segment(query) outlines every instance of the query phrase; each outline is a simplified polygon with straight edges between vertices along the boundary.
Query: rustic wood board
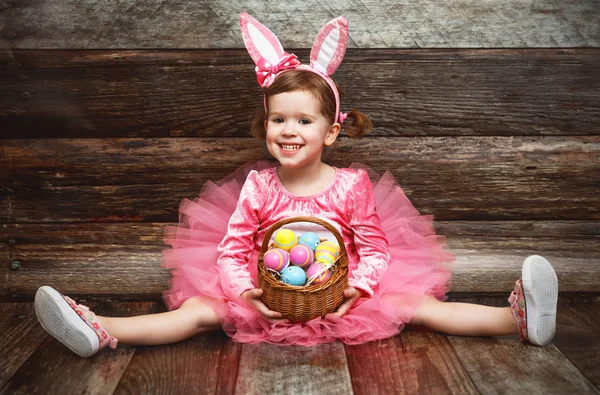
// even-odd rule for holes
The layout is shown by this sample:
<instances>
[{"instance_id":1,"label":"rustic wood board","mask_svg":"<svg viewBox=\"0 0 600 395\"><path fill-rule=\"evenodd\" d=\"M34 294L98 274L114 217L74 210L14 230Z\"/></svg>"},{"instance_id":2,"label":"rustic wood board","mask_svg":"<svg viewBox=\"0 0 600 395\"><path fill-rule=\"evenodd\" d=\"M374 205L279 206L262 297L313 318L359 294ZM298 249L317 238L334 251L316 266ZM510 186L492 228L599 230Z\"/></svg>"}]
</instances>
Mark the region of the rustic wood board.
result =
<instances>
[{"instance_id":1,"label":"rustic wood board","mask_svg":"<svg viewBox=\"0 0 600 395\"><path fill-rule=\"evenodd\" d=\"M0 284L0 295L31 296L40 285L47 284L58 288L69 294L84 294L101 295L122 294L142 296L155 298L168 288L169 270L161 268L162 250L169 249L158 241L154 244L136 244L135 240L124 238L113 243L101 244L92 243L54 244L1 243L0 251L5 257L0 270L0 276L6 280ZM539 254L546 256L554 266L559 279L559 287L562 292L597 292L600 281L600 252L596 249L597 239L522 239L512 241L482 236L480 239L455 235L448 239L450 251L457 255L451 287L452 292L495 292L510 293L521 273L522 262L528 255Z\"/></svg>"},{"instance_id":2,"label":"rustic wood board","mask_svg":"<svg viewBox=\"0 0 600 395\"><path fill-rule=\"evenodd\" d=\"M38 325L33 306L31 303L0 303L0 390L8 380L30 356L48 336Z\"/></svg>"},{"instance_id":3,"label":"rustic wood board","mask_svg":"<svg viewBox=\"0 0 600 395\"><path fill-rule=\"evenodd\" d=\"M551 345L543 348L556 347L586 378L583 382L591 382L598 390L600 379L600 371L597 363L600 343L598 333L600 314L600 299L597 294L568 294L560 293L558 302L556 335ZM506 296L467 293L460 295L451 295L449 301L481 304L498 307L505 307L509 306ZM550 393L565 393L564 387L559 387ZM518 336L507 336L498 340L513 339L518 341ZM492 340L493 347L497 347ZM523 363L530 363L526 359ZM524 383L530 386L531 382ZM492 379L497 378L492 375ZM499 391L503 393L508 391Z\"/></svg>"},{"instance_id":4,"label":"rustic wood board","mask_svg":"<svg viewBox=\"0 0 600 395\"><path fill-rule=\"evenodd\" d=\"M193 137L248 137L251 117L262 110L262 98L253 73L253 63L245 50L218 50L205 51L135 50L108 50L11 51L0 58L0 126L5 137ZM371 117L374 123L374 136L523 135L597 135L600 131L600 77L597 66L600 53L598 48L576 49L498 49L494 50L454 49L409 50L393 49L350 50L335 76L343 91L342 110L358 109ZM308 51L300 50L297 56L308 60Z\"/></svg>"},{"instance_id":5,"label":"rustic wood board","mask_svg":"<svg viewBox=\"0 0 600 395\"><path fill-rule=\"evenodd\" d=\"M406 329L398 336L384 340L361 345L345 346L353 389L355 394L389 394L412 393L458 394L474 394L478 393L472 382L445 336L431 333L419 332Z\"/></svg>"},{"instance_id":6,"label":"rustic wood board","mask_svg":"<svg viewBox=\"0 0 600 395\"><path fill-rule=\"evenodd\" d=\"M595 394L599 392L585 375L590 373L597 374L598 368L589 363L585 364L586 371L574 365L565 356L561 347L560 351L554 342L543 348L520 343L518 336L511 336L488 338L474 338L454 336L448 336L449 341L480 393L560 393ZM590 337L591 333L568 333L560 322L569 322L569 318L563 316L567 313L565 306L565 298L561 293L557 319L558 323L556 339L569 339L571 346L579 342L584 342L591 348L587 350L570 348L573 357L579 361L594 354L590 350L597 350L598 336ZM505 297L472 294L468 296L451 297L452 301L481 304L499 307L507 307L508 303ZM597 321L600 310L591 311L576 305L570 314L587 314L587 318ZM579 296L570 296L575 302L583 299Z\"/></svg>"},{"instance_id":7,"label":"rustic wood board","mask_svg":"<svg viewBox=\"0 0 600 395\"><path fill-rule=\"evenodd\" d=\"M600 247L597 242L600 237L600 221L525 221L435 221L436 233L451 238L452 246L459 247L491 240L496 249L500 245L512 248L526 249L539 243L545 249L556 251L570 251L581 250L583 242L587 251L598 251ZM50 223L46 224L30 223L21 223L3 224L0 236L0 253L16 246L34 244L110 244L155 246L162 245L166 226L176 226L176 223L119 222L117 223Z\"/></svg>"},{"instance_id":8,"label":"rustic wood board","mask_svg":"<svg viewBox=\"0 0 600 395\"><path fill-rule=\"evenodd\" d=\"M465 2L457 0L447 0L443 2L374 0L290 1L275 3L252 0L230 2L225 0L199 1L186 0L173 3L162 1L87 3L68 1L52 4L39 0L11 0L0 3L0 45L16 48L204 48L239 47L243 45L239 32L239 12L244 11L251 13L277 33L285 48L310 47L322 25L334 16L345 15L350 21L350 46L362 48L375 47L551 47L600 46L600 24L598 3L591 0L575 0L567 2L548 0L540 3L532 0L514 0L499 2Z\"/></svg>"},{"instance_id":9,"label":"rustic wood board","mask_svg":"<svg viewBox=\"0 0 600 395\"><path fill-rule=\"evenodd\" d=\"M559 300L557 319L557 334L552 343L600 390L600 368L598 364L600 360L600 318L600 297L596 296L576 297L562 297Z\"/></svg>"},{"instance_id":10,"label":"rustic wood board","mask_svg":"<svg viewBox=\"0 0 600 395\"><path fill-rule=\"evenodd\" d=\"M129 365L116 389L115 394L149 393L172 394L213 394L217 393L228 394L234 393L238 372L237 368L242 348L240 344L232 342L223 332L198 336L173 345L148 347L137 347L135 355Z\"/></svg>"},{"instance_id":11,"label":"rustic wood board","mask_svg":"<svg viewBox=\"0 0 600 395\"><path fill-rule=\"evenodd\" d=\"M136 349L132 348L121 347L116 350L104 350L92 358L87 359L81 358L72 352L53 338L49 337L8 381L0 392L4 394L21 393L35 394L58 393L75 393L98 394L112 393L119 382ZM99 314L118 316L149 313L155 310L157 304L153 302L127 303L114 302L107 304L90 305ZM36 324L38 331L43 332L42 327Z\"/></svg>"},{"instance_id":12,"label":"rustic wood board","mask_svg":"<svg viewBox=\"0 0 600 395\"><path fill-rule=\"evenodd\" d=\"M344 346L338 342L309 347L291 346L282 346L266 344L245 344L240 357L239 372L236 388L237 393L265 394L278 393L309 394L319 393L336 394L347 394L352 392L352 388Z\"/></svg>"},{"instance_id":13,"label":"rustic wood board","mask_svg":"<svg viewBox=\"0 0 600 395\"><path fill-rule=\"evenodd\" d=\"M167 226L176 226L176 222L166 223L138 222L129 223L125 222L117 223L66 223L32 224L23 223L15 224L3 224L0 230L0 251L5 251L10 248L18 245L37 244L49 244L53 245L68 244L115 244L135 246L167 246L163 244L164 231ZM580 226L573 224L573 229L569 232L587 232L588 227L592 227L594 223L587 223Z\"/></svg>"},{"instance_id":14,"label":"rustic wood board","mask_svg":"<svg viewBox=\"0 0 600 395\"><path fill-rule=\"evenodd\" d=\"M600 137L549 137L460 137L378 138L361 140L341 139L332 150L325 153L325 160L333 165L346 166L354 161L365 162L378 172L389 170L400 183L409 198L422 213L434 214L438 220L465 220L516 219L591 220L600 219ZM267 157L259 141L252 139L172 139L56 139L0 140L0 165L8 171L0 173L1 193L0 221L5 222L113 222L120 221L169 222L177 219L177 209L182 198L194 198L206 180L219 180L245 162ZM223 153L236 152L235 159Z\"/></svg>"},{"instance_id":15,"label":"rustic wood board","mask_svg":"<svg viewBox=\"0 0 600 395\"><path fill-rule=\"evenodd\" d=\"M484 238L489 237L501 238L499 237L511 238L522 237L540 239L554 238L563 240L580 239L590 239L593 241L600 236L600 223L597 221L436 221L435 224L436 233L449 236L476 236Z\"/></svg>"},{"instance_id":16,"label":"rustic wood board","mask_svg":"<svg viewBox=\"0 0 600 395\"><path fill-rule=\"evenodd\" d=\"M357 346L345 346L339 343L309 348L266 345L242 345L231 342L222 334L201 336L179 344L153 347L120 348L116 351L104 351L90 359L79 359L57 342L44 336L40 348L36 339L21 339L25 346L12 349L17 357L27 361L5 381L0 383L0 393L113 393L174 393L187 383L197 384L193 393L270 393L282 389L306 394L319 385L312 393L395 393L398 388L405 392L466 393L599 393L590 381L597 377L598 323L600 313L598 296L560 295L557 335L553 344L542 348L520 344L516 336L501 338L463 338L406 330L394 338ZM97 312L115 315L129 315L165 310L154 303L123 303L80 300L92 306ZM473 302L496 306L507 306L505 298L472 294L465 297L453 297L454 301ZM32 304L1 303L0 315L32 311ZM185 364L203 356L206 364ZM163 369L179 379L167 379ZM0 327L5 329L6 321L1 320ZM2 349L3 357L10 350ZM29 350L37 348L33 355ZM209 369L212 375L205 376Z\"/></svg>"},{"instance_id":17,"label":"rustic wood board","mask_svg":"<svg viewBox=\"0 0 600 395\"><path fill-rule=\"evenodd\" d=\"M36 251L32 247L23 255L16 255L8 262L8 268L4 265L0 270L5 281L0 284L1 293L7 295L32 295L39 286L48 285L59 288L65 293L81 295L142 294L155 297L168 288L169 270L161 268L161 254L159 248L152 248L153 252L143 253L139 249L122 246L118 248L100 249L94 246L73 249L67 246L56 246ZM18 262L20 268L16 270L10 269L12 262Z\"/></svg>"},{"instance_id":18,"label":"rustic wood board","mask_svg":"<svg viewBox=\"0 0 600 395\"><path fill-rule=\"evenodd\" d=\"M600 255L596 253L588 253L584 251L571 255L564 253L547 252L542 249L535 249L535 245L529 248L520 250L464 249L451 250L457 255L452 281L451 292L496 292L509 294L513 290L515 282L520 278L523 261L528 255L542 255L550 261L557 274L560 292L597 292L600 279L598 269L600 265Z\"/></svg>"},{"instance_id":19,"label":"rustic wood board","mask_svg":"<svg viewBox=\"0 0 600 395\"><path fill-rule=\"evenodd\" d=\"M521 344L517 339L449 337L450 342L478 390L483 393L557 393L598 394L597 390L589 381L555 346L551 345L542 348Z\"/></svg>"},{"instance_id":20,"label":"rustic wood board","mask_svg":"<svg viewBox=\"0 0 600 395\"><path fill-rule=\"evenodd\" d=\"M465 236L463 235L449 236L449 248L454 251L469 249L475 251L489 250L491 245L494 250L512 251L513 254L519 254L524 250L530 250L534 249L542 253L550 254L554 256L573 257L600 257L600 236L578 239L561 239L557 237L540 238L530 237L526 232L521 236L507 237L489 236L483 233L478 236Z\"/></svg>"},{"instance_id":21,"label":"rustic wood board","mask_svg":"<svg viewBox=\"0 0 600 395\"><path fill-rule=\"evenodd\" d=\"M0 239L0 253L5 259L1 273L7 280L0 289L2 295L32 295L40 284L51 284L68 293L81 294L118 294L127 290L127 295L139 297L158 297L168 286L169 272L161 267L161 250L171 248L162 244L162 233L167 223L96 223L60 224L5 224ZM478 222L461 221L435 223L439 234L446 234L450 250L457 255L452 288L453 292L509 292L520 273L523 258L532 254L546 255L554 265L559 275L561 292L597 291L600 260L598 223L587 221L485 221ZM18 268L10 270L12 263L18 263Z\"/></svg>"}]
</instances>

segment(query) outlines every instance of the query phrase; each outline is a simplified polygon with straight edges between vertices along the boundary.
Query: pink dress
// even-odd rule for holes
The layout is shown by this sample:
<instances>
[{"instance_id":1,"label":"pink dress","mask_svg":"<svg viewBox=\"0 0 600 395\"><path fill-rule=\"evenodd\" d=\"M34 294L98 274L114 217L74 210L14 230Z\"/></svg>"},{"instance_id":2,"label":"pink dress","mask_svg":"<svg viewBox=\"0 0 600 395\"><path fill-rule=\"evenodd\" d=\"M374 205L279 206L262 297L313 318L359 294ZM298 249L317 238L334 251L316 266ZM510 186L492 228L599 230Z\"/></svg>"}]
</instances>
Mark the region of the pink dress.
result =
<instances>
[{"instance_id":1,"label":"pink dress","mask_svg":"<svg viewBox=\"0 0 600 395\"><path fill-rule=\"evenodd\" d=\"M189 297L199 297L211 304L222 321L224 330L235 341L250 343L266 342L280 344L311 345L339 340L351 345L390 337L399 333L414 314L415 310L426 294L444 300L449 284L454 256L444 250L445 238L435 235L431 217L420 216L388 172L379 178L364 168L338 168L330 186L316 195L299 197L288 192L279 181L276 167L266 162L259 162L239 169L231 176L218 183L207 182L198 198L181 202L179 226L166 228L165 242L174 248L164 251L163 266L172 269L171 289L164 293L165 302L170 309L178 308ZM340 229L349 257L349 284L366 292L370 296L360 299L343 318L330 315L301 323L270 324L240 297L243 291L256 287L257 258L266 230L281 219L299 215L316 217L336 223Z\"/></svg>"}]
</instances>

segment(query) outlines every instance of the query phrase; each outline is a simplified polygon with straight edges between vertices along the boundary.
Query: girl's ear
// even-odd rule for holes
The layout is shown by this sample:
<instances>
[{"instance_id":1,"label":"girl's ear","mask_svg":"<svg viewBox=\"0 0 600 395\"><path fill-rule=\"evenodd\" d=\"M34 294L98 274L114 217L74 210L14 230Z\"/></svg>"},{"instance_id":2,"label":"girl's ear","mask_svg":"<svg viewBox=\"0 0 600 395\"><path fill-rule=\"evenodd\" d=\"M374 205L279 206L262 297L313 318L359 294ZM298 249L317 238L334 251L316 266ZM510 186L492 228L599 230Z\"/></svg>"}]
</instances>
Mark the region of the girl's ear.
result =
<instances>
[{"instance_id":1,"label":"girl's ear","mask_svg":"<svg viewBox=\"0 0 600 395\"><path fill-rule=\"evenodd\" d=\"M327 75L331 75L335 72L342 61L346 50L348 38L348 20L344 17L340 16L330 21L323 27L315 40L310 55L310 65L315 69Z\"/></svg>"},{"instance_id":2,"label":"girl's ear","mask_svg":"<svg viewBox=\"0 0 600 395\"><path fill-rule=\"evenodd\" d=\"M325 138L324 145L327 146L331 146L336 140L341 130L341 125L338 123L334 123L329 130Z\"/></svg>"},{"instance_id":3,"label":"girl's ear","mask_svg":"<svg viewBox=\"0 0 600 395\"><path fill-rule=\"evenodd\" d=\"M272 64L277 64L282 56L285 54L281 44L277 38L269 29L247 13L240 14L240 25L244 43L249 53L256 65L262 57Z\"/></svg>"}]
</instances>

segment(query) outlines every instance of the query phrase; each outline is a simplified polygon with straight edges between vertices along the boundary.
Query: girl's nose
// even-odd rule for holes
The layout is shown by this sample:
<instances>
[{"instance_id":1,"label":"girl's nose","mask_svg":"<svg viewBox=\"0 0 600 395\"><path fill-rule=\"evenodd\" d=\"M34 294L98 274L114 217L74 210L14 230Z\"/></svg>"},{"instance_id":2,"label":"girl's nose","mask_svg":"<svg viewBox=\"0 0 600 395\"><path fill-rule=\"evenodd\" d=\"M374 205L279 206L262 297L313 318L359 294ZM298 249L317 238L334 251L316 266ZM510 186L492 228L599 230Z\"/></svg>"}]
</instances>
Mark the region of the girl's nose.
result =
<instances>
[{"instance_id":1,"label":"girl's nose","mask_svg":"<svg viewBox=\"0 0 600 395\"><path fill-rule=\"evenodd\" d=\"M292 136L296 135L296 131L295 124L292 122L286 122L282 130L282 135L291 136Z\"/></svg>"}]
</instances>

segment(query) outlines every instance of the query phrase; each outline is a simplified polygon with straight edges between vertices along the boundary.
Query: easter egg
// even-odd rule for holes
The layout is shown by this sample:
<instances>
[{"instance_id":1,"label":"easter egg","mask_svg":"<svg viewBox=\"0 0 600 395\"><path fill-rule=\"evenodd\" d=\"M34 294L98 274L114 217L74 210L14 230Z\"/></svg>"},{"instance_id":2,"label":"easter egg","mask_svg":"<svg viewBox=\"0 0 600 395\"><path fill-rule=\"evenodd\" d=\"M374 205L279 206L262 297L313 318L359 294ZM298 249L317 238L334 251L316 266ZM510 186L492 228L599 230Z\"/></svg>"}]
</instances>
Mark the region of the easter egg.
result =
<instances>
[{"instance_id":1,"label":"easter egg","mask_svg":"<svg viewBox=\"0 0 600 395\"><path fill-rule=\"evenodd\" d=\"M303 269L297 266L288 266L281 274L281 281L287 284L297 286L301 286L305 284L307 278L305 273Z\"/></svg>"},{"instance_id":2,"label":"easter egg","mask_svg":"<svg viewBox=\"0 0 600 395\"><path fill-rule=\"evenodd\" d=\"M266 252L263 259L264 263L267 268L275 271L280 272L286 268L289 264L289 254L285 251L281 249L275 248Z\"/></svg>"},{"instance_id":3,"label":"easter egg","mask_svg":"<svg viewBox=\"0 0 600 395\"><path fill-rule=\"evenodd\" d=\"M290 259L291 263L300 267L305 268L312 264L314 260L314 252L308 245L299 244L295 246L290 250Z\"/></svg>"},{"instance_id":4,"label":"easter egg","mask_svg":"<svg viewBox=\"0 0 600 395\"><path fill-rule=\"evenodd\" d=\"M299 237L298 243L309 247L314 251L319 244L320 243L320 239L319 237L316 233L312 232L306 232Z\"/></svg>"},{"instance_id":5,"label":"easter egg","mask_svg":"<svg viewBox=\"0 0 600 395\"><path fill-rule=\"evenodd\" d=\"M315 252L322 251L329 251L337 258L339 255L340 251L340 247L335 243L331 241L324 241L318 245Z\"/></svg>"},{"instance_id":6,"label":"easter egg","mask_svg":"<svg viewBox=\"0 0 600 395\"><path fill-rule=\"evenodd\" d=\"M298 243L297 237L293 231L288 229L279 229L275 234L274 243L275 247L288 251Z\"/></svg>"},{"instance_id":7,"label":"easter egg","mask_svg":"<svg viewBox=\"0 0 600 395\"><path fill-rule=\"evenodd\" d=\"M320 250L315 253L315 261L323 263L329 265L333 264L336 259L336 257L334 253L330 251L326 250Z\"/></svg>"},{"instance_id":8,"label":"easter egg","mask_svg":"<svg viewBox=\"0 0 600 395\"><path fill-rule=\"evenodd\" d=\"M329 270L328 270L322 265L318 263L313 263L307 270L306 274L309 279L316 276L310 284L320 284L326 281L330 278L331 274Z\"/></svg>"}]
</instances>

